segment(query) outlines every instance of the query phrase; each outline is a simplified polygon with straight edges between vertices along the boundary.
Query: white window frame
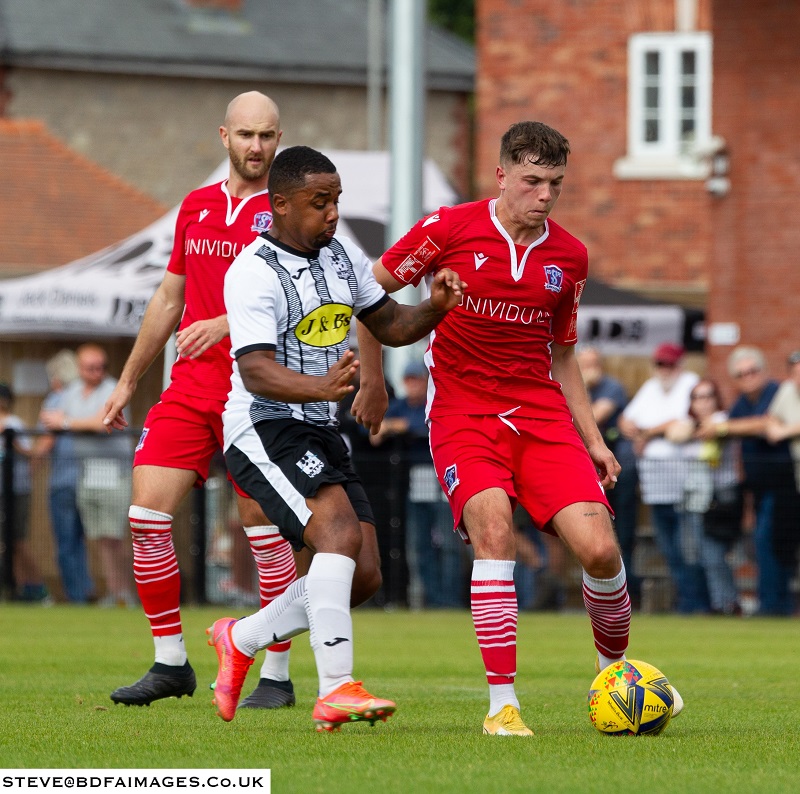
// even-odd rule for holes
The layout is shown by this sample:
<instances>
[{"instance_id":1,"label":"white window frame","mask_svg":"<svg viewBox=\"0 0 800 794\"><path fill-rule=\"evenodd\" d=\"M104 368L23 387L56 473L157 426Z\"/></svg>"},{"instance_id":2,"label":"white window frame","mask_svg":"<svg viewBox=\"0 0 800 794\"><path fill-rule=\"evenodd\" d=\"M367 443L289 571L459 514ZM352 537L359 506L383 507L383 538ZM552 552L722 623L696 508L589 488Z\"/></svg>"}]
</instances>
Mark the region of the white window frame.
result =
<instances>
[{"instance_id":1,"label":"white window frame","mask_svg":"<svg viewBox=\"0 0 800 794\"><path fill-rule=\"evenodd\" d=\"M685 33L645 33L633 35L628 42L628 152L626 157L616 162L614 168L616 177L627 178L703 179L709 175L708 150L712 143L711 125L712 41L709 32L689 32ZM681 92L680 55L688 49L695 53L695 137L690 150L683 150L680 135ZM660 63L657 85L659 94L659 141L645 140L645 55L649 52L658 52Z\"/></svg>"}]
</instances>

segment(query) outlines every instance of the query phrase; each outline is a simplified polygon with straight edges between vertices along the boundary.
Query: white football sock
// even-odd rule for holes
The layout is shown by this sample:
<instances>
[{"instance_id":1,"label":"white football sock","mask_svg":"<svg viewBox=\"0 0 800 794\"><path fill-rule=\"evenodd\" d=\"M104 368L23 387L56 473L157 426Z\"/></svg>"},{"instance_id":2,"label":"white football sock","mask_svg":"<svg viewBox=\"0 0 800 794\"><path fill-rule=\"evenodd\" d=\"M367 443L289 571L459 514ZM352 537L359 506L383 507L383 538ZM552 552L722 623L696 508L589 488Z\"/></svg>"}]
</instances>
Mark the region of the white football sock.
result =
<instances>
[{"instance_id":1,"label":"white football sock","mask_svg":"<svg viewBox=\"0 0 800 794\"><path fill-rule=\"evenodd\" d=\"M606 667L618 661L623 660L626 658L624 654L620 657L614 658L607 657L599 652L598 653L598 659L601 672Z\"/></svg>"},{"instance_id":2,"label":"white football sock","mask_svg":"<svg viewBox=\"0 0 800 794\"><path fill-rule=\"evenodd\" d=\"M265 678L277 681L289 681L289 661L290 651L273 651L268 649L260 671L260 678Z\"/></svg>"},{"instance_id":3,"label":"white football sock","mask_svg":"<svg viewBox=\"0 0 800 794\"><path fill-rule=\"evenodd\" d=\"M308 630L309 626L305 602L306 576L292 583L283 594L258 612L237 621L232 628L231 636L237 648L243 653L253 657L260 650L273 643L288 639Z\"/></svg>"},{"instance_id":4,"label":"white football sock","mask_svg":"<svg viewBox=\"0 0 800 794\"><path fill-rule=\"evenodd\" d=\"M518 709L521 707L515 692L515 688L514 684L495 684L489 686L490 702L488 715L494 716L506 705L511 705Z\"/></svg>"},{"instance_id":5,"label":"white football sock","mask_svg":"<svg viewBox=\"0 0 800 794\"><path fill-rule=\"evenodd\" d=\"M311 646L315 656L319 680L319 696L324 697L342 684L352 680L353 658L353 634L350 601L355 561L343 555L328 553L317 553L313 558L306 580L306 606L308 615Z\"/></svg>"},{"instance_id":6,"label":"white football sock","mask_svg":"<svg viewBox=\"0 0 800 794\"><path fill-rule=\"evenodd\" d=\"M183 637L182 633L177 635L159 636L153 637L155 649L155 662L172 666L183 666L188 659Z\"/></svg>"}]
</instances>

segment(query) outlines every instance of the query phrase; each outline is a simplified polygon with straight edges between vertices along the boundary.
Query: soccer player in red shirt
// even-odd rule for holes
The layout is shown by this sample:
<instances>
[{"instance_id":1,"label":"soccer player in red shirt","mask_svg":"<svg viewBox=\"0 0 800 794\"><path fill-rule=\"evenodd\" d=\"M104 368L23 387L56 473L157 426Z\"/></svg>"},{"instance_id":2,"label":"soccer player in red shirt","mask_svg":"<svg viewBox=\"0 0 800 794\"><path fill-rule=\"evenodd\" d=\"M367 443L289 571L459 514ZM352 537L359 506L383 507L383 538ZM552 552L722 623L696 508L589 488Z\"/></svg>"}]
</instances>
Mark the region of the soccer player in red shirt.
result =
<instances>
[{"instance_id":1,"label":"soccer player in red shirt","mask_svg":"<svg viewBox=\"0 0 800 794\"><path fill-rule=\"evenodd\" d=\"M625 574L604 488L613 488L620 467L598 431L574 353L578 307L587 276L588 260L585 246L548 217L562 190L570 144L558 131L536 121L514 124L502 138L497 176L500 197L443 209L422 219L374 265L377 280L388 292L429 279L443 267L457 271L469 285L461 302L432 332L425 359L431 373L428 407L431 449L438 479L451 504L456 528L475 550L470 594L473 620L489 683L490 705L482 730L490 735L533 735L520 716L515 690L517 605L513 576L516 552L513 509L519 501L541 530L559 536L583 566L583 596L591 621L601 668L624 656L628 642L631 609ZM363 382L375 378L378 367L374 344L359 327Z\"/></svg>"},{"instance_id":2,"label":"soccer player in red shirt","mask_svg":"<svg viewBox=\"0 0 800 794\"><path fill-rule=\"evenodd\" d=\"M172 368L170 385L148 414L135 454L130 519L134 553L134 578L154 638L155 664L137 683L116 689L110 696L117 704L146 705L157 699L194 693L196 677L187 657L180 618L180 577L172 540L172 517L191 487L206 480L212 455L222 446L222 413L229 390L232 362L223 294L224 276L236 255L269 225L272 217L267 185L268 174L281 137L278 107L269 97L254 91L233 98L219 132L231 162L227 180L192 191L183 201L177 219L173 250L164 278L147 308L140 331L115 390L105 406L107 427L121 429L127 425L122 415L140 379L163 348L174 328L180 323L177 339L178 358ZM257 565L262 606L268 604L297 577L292 551L255 502L238 494L239 511ZM294 704L294 693L288 674L288 641L268 651L257 689L241 706L267 708Z\"/></svg>"}]
</instances>

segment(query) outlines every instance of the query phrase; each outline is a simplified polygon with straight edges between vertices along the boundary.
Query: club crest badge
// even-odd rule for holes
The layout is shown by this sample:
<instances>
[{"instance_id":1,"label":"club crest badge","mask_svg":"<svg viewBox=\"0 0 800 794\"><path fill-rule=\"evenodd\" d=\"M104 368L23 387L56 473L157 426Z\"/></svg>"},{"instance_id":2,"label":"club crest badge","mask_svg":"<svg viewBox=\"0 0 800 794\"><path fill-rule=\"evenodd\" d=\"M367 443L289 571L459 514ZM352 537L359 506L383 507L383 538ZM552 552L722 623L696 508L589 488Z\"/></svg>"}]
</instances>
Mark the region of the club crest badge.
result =
<instances>
[{"instance_id":1,"label":"club crest badge","mask_svg":"<svg viewBox=\"0 0 800 794\"><path fill-rule=\"evenodd\" d=\"M138 442L135 448L135 453L141 450L145 444L146 438L149 432L149 427L144 427Z\"/></svg>"},{"instance_id":2,"label":"club crest badge","mask_svg":"<svg viewBox=\"0 0 800 794\"><path fill-rule=\"evenodd\" d=\"M352 267L348 258L339 254L338 252L332 251L331 253L330 262L334 268L339 279L345 280L349 277Z\"/></svg>"},{"instance_id":3,"label":"club crest badge","mask_svg":"<svg viewBox=\"0 0 800 794\"><path fill-rule=\"evenodd\" d=\"M454 464L446 468L443 479L448 496L450 496L454 490L460 483L457 473L457 466Z\"/></svg>"},{"instance_id":4,"label":"club crest badge","mask_svg":"<svg viewBox=\"0 0 800 794\"><path fill-rule=\"evenodd\" d=\"M251 228L251 230L260 234L269 230L272 220L272 213L268 211L264 211L255 214Z\"/></svg>"},{"instance_id":5,"label":"club crest badge","mask_svg":"<svg viewBox=\"0 0 800 794\"><path fill-rule=\"evenodd\" d=\"M313 478L322 472L324 468L324 464L319 457L309 450L305 454L296 464L299 469L310 478Z\"/></svg>"},{"instance_id":6,"label":"club crest badge","mask_svg":"<svg viewBox=\"0 0 800 794\"><path fill-rule=\"evenodd\" d=\"M544 286L546 290L557 293L561 292L563 280L563 273L562 269L555 265L544 265L543 267L545 274L545 281Z\"/></svg>"}]
</instances>

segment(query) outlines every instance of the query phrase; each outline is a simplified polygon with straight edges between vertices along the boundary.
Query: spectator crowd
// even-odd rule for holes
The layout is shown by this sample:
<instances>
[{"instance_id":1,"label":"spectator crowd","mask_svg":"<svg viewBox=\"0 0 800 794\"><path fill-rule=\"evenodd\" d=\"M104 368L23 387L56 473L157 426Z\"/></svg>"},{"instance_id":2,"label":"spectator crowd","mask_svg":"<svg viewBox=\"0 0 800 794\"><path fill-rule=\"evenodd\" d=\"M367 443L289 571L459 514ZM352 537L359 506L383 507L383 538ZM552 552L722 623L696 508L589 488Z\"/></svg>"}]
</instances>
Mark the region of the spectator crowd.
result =
<instances>
[{"instance_id":1,"label":"spectator crowd","mask_svg":"<svg viewBox=\"0 0 800 794\"><path fill-rule=\"evenodd\" d=\"M658 580L667 589L661 607L685 614L789 616L798 613L798 547L800 543L800 350L789 355L785 379L771 378L763 351L751 346L736 347L727 360L728 389L736 397L726 406L722 385L687 368L682 347L663 343L653 352L650 376L632 393L606 371L600 350L580 346L577 356L599 429L623 467L616 486L609 495L633 604L648 608L644 586ZM38 424L30 429L15 412L11 387L0 383L0 451L4 475L0 480L3 549L10 543L14 600L47 604L57 601L105 606L134 605L126 515L131 485L132 436L105 433L101 409L117 381L108 374L107 354L98 344L84 344L75 352L63 349L46 363L50 389L42 404ZM383 592L375 603L397 602L412 608L467 608L468 598L464 585L470 554L452 530L452 518L437 482L429 452L425 414L427 371L422 361L411 361L403 373L403 398L393 398L380 431L372 437L352 422L343 424L358 471L375 496L384 563L403 573L384 577L392 592ZM569 604L570 562L559 545L533 525L524 511L518 511L518 587L521 609L557 609ZM41 553L31 540L31 525L41 512L33 509L35 474L46 466L47 508L58 580L46 581ZM210 522L231 533L230 521L215 522ZM236 576L245 593L247 572Z\"/></svg>"}]
</instances>

